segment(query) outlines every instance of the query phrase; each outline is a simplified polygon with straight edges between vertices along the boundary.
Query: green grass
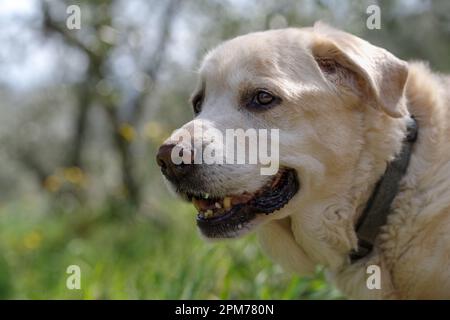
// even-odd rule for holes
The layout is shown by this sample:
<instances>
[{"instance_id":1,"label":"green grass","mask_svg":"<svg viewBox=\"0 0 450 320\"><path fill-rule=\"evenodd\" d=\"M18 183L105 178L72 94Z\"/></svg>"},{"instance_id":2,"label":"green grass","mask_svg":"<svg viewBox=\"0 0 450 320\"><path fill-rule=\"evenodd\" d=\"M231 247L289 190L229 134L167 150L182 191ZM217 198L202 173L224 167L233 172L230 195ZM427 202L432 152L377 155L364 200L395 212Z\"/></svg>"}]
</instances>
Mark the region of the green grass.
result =
<instances>
[{"instance_id":1,"label":"green grass","mask_svg":"<svg viewBox=\"0 0 450 320\"><path fill-rule=\"evenodd\" d=\"M38 212L31 203L0 208L0 298L5 299L332 299L340 297L339 293L325 282L320 272L313 278L302 278L284 273L280 268L263 255L253 235L239 240L208 243L201 239L195 226L192 208L177 201L167 200L147 216L130 217L124 208L112 207L101 210L82 208L70 211L54 209L49 212ZM70 290L66 288L66 268L73 264L81 267L81 290Z\"/></svg>"}]
</instances>

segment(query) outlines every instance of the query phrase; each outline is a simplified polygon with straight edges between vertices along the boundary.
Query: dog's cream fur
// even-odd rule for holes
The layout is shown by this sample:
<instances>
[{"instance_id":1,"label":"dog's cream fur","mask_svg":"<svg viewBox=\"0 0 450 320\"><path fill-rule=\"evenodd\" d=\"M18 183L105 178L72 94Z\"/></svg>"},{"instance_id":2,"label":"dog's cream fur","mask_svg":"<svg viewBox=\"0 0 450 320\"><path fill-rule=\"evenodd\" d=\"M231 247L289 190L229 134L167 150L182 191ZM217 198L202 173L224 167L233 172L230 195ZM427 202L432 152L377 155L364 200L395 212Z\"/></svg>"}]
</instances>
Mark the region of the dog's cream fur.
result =
<instances>
[{"instance_id":1,"label":"dog's cream fur","mask_svg":"<svg viewBox=\"0 0 450 320\"><path fill-rule=\"evenodd\" d=\"M312 28L275 30L245 35L226 42L207 54L200 69L201 83L206 92L202 113L183 127L191 130L195 122L223 130L227 128L280 128L280 164L297 170L301 187L300 191L283 209L267 216L261 216L255 222L261 243L269 255L288 270L304 275L313 271L316 265L324 265L330 278L345 295L354 298L450 298L450 79L432 73L423 63L401 61L386 51L352 35L318 24ZM414 147L407 173L400 183L400 190L394 201L387 225L383 227L371 255L351 265L347 254L358 244L354 227L377 181L383 174L387 164L400 151L410 113L416 117L420 135ZM260 176L258 166L205 166L199 179L207 180L211 192L219 195L257 190L267 181L268 177ZM282 104L264 112L254 112L239 106L239 95L244 89L267 87L282 97ZM366 267L370 265L379 265L382 273L381 289L368 290ZM320 61L336 62L332 71L320 67Z\"/></svg>"}]
</instances>

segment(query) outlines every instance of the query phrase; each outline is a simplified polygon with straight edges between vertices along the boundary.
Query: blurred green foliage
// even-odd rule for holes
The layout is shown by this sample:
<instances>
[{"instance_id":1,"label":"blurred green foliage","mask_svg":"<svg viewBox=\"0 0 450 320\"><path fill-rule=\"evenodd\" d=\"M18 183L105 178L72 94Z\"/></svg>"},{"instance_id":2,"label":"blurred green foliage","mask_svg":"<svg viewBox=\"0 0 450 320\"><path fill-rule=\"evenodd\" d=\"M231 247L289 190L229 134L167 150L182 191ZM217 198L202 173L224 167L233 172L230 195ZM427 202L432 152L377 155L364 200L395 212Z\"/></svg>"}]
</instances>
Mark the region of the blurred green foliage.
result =
<instances>
[{"instance_id":1,"label":"blurred green foliage","mask_svg":"<svg viewBox=\"0 0 450 320\"><path fill-rule=\"evenodd\" d=\"M207 243L201 239L195 227L194 212L191 206L166 200L163 209L164 219L158 223L144 216L125 220L116 213L119 209L121 216L126 208L113 206L94 211L79 209L69 212L38 213L33 211L33 205L17 204L0 209L0 298L5 299L296 299L339 298L340 294L325 282L320 272L313 278L303 278L287 274L265 257L253 236L238 240ZM81 290L66 289L66 270L69 265L78 265L81 269Z\"/></svg>"}]
</instances>

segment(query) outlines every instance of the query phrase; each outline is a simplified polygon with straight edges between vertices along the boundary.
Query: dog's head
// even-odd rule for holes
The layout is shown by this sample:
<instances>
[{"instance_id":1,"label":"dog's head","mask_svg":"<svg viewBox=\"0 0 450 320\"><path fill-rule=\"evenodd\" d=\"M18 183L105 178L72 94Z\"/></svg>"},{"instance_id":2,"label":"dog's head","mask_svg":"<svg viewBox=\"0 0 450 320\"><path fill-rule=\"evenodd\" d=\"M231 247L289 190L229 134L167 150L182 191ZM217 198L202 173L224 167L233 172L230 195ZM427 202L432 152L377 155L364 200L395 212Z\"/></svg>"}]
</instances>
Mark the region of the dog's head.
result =
<instances>
[{"instance_id":1,"label":"dog's head","mask_svg":"<svg viewBox=\"0 0 450 320\"><path fill-rule=\"evenodd\" d=\"M407 75L407 65L386 51L351 35L323 26L313 28L276 30L249 34L225 42L206 55L200 68L198 85L192 97L192 104L195 115L194 119L172 134L159 149L157 161L169 183L182 197L194 203L198 210L197 223L203 234L211 238L235 237L266 221L283 218L294 213L305 199L318 201L328 196L342 195L355 178L354 171L359 162L363 149L367 148L367 118L372 117L375 124L406 116L407 112L403 99L403 90ZM390 149L381 142L378 150Z\"/></svg>"}]
</instances>

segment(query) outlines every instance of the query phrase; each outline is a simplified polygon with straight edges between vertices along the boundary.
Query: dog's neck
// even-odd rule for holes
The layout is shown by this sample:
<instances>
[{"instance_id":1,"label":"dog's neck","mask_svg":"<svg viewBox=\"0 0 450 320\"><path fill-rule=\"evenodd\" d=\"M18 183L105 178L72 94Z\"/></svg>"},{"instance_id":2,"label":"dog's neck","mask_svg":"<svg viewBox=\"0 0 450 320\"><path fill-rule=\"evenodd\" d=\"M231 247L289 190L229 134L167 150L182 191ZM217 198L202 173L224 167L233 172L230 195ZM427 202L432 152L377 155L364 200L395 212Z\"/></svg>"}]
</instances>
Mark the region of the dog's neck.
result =
<instances>
[{"instance_id":1,"label":"dog's neck","mask_svg":"<svg viewBox=\"0 0 450 320\"><path fill-rule=\"evenodd\" d=\"M376 185L366 205L364 210L355 227L358 240L358 247L350 253L350 258L352 263L364 258L371 253L376 239L382 226L386 224L388 216L391 210L392 203L398 192L400 182L406 173L409 163L413 146L417 138L418 133L417 122L412 116L408 123L406 135L403 140L403 145L399 154L388 164L385 172Z\"/></svg>"},{"instance_id":2,"label":"dog's neck","mask_svg":"<svg viewBox=\"0 0 450 320\"><path fill-rule=\"evenodd\" d=\"M402 148L403 138L406 134L409 116L402 118L392 118L382 115L376 110L369 110L361 121L366 135L364 139L364 146L361 150L358 161L354 169L344 173L339 178L338 188L326 198L303 200L299 214L291 216L293 232L297 241L314 264L321 264L333 269L338 269L350 262L349 253L357 248L357 238L355 227L380 178L385 172L388 163L392 161Z\"/></svg>"}]
</instances>

